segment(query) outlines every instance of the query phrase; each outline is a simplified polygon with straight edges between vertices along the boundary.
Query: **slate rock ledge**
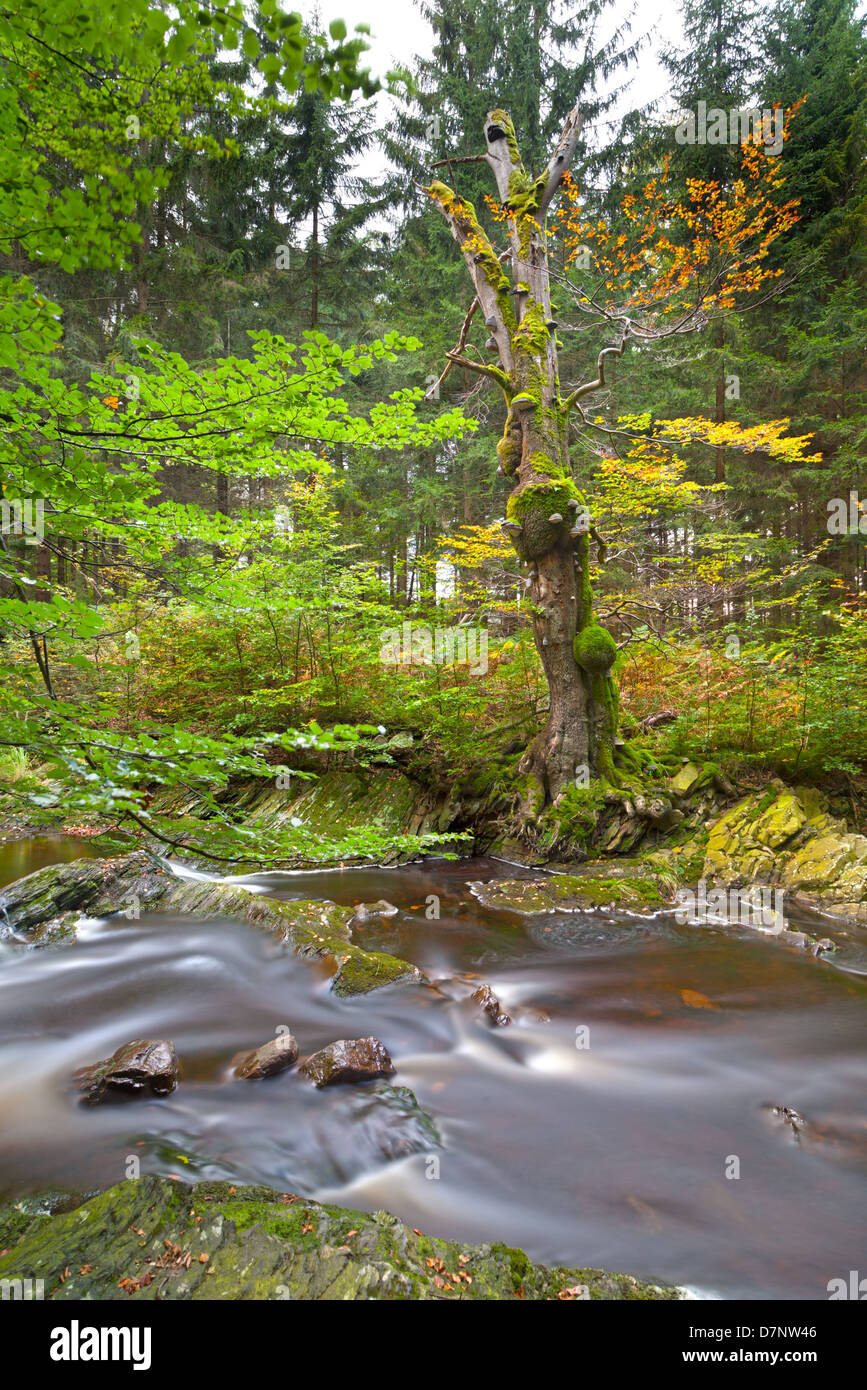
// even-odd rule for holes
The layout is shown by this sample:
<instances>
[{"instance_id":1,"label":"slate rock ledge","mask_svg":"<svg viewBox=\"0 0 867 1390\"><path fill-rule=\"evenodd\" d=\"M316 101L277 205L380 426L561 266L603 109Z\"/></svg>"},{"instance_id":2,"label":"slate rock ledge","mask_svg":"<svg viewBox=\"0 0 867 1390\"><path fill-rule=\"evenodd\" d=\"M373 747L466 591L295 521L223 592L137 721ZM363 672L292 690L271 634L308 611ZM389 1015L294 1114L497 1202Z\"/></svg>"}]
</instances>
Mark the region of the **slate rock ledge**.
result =
<instances>
[{"instance_id":1,"label":"slate rock ledge","mask_svg":"<svg viewBox=\"0 0 867 1390\"><path fill-rule=\"evenodd\" d=\"M681 1291L590 1268L548 1268L532 1263L523 1252L500 1244L466 1245L418 1234L386 1212L366 1213L316 1203L263 1188L207 1183L191 1186L167 1179L148 1177L127 1181L60 1214L39 1213L32 1202L0 1209L0 1240L11 1248L0 1259L0 1280L43 1279L45 1300L389 1300L585 1300L677 1300Z\"/></svg>"},{"instance_id":2,"label":"slate rock ledge","mask_svg":"<svg viewBox=\"0 0 867 1390\"><path fill-rule=\"evenodd\" d=\"M195 917L232 916L266 931L301 955L333 959L337 968L330 988L337 995L358 995L398 981L425 982L425 978L415 966L394 956L364 950L352 942L349 922L353 910L328 901L302 900L282 902L235 884L176 878L164 862L144 850L105 860L80 860L44 868L6 887L0 894L0 936L33 947L58 945L75 939L76 924L81 916L103 917L126 912L133 903L137 913L187 914Z\"/></svg>"}]
</instances>

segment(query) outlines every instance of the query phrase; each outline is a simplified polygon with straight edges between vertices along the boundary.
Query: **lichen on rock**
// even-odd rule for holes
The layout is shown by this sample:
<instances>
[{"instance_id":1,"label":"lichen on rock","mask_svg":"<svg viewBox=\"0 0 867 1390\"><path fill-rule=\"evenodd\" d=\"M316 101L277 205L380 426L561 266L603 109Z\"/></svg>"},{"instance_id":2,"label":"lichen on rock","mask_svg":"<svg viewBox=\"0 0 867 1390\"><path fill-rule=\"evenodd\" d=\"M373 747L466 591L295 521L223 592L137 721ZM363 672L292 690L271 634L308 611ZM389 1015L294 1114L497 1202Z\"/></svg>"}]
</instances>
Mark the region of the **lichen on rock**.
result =
<instances>
[{"instance_id":1,"label":"lichen on rock","mask_svg":"<svg viewBox=\"0 0 867 1390\"><path fill-rule=\"evenodd\" d=\"M367 1214L265 1189L207 1182L194 1186L152 1176L122 1183L79 1204L74 1210L20 1220L9 1227L13 1247L0 1260L0 1279L37 1278L44 1280L46 1299L53 1301L252 1300L499 1300L503 1299L676 1300L680 1291L591 1268L550 1268L532 1263L523 1252L501 1244L466 1245L413 1231L385 1211Z\"/></svg>"}]
</instances>

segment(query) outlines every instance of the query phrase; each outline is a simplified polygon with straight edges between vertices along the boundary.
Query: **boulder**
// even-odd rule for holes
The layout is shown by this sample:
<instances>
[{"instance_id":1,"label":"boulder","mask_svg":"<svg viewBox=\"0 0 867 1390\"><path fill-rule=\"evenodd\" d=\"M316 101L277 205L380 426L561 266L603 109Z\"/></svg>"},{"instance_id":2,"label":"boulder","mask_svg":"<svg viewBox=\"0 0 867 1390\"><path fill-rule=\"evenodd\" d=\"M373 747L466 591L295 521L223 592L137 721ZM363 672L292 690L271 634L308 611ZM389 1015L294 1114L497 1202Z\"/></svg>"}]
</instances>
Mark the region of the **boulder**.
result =
<instances>
[{"instance_id":1,"label":"boulder","mask_svg":"<svg viewBox=\"0 0 867 1390\"><path fill-rule=\"evenodd\" d=\"M339 1040L310 1056L297 1069L319 1088L330 1085L359 1082L394 1075L395 1069L386 1047L377 1038L368 1037L354 1040Z\"/></svg>"},{"instance_id":2,"label":"boulder","mask_svg":"<svg viewBox=\"0 0 867 1390\"><path fill-rule=\"evenodd\" d=\"M169 1041L133 1040L119 1048L111 1057L94 1065L81 1068L74 1073L73 1080L84 1104L94 1105L114 1100L134 1098L146 1099L168 1095L176 1089L178 1072L178 1061L173 1044Z\"/></svg>"},{"instance_id":3,"label":"boulder","mask_svg":"<svg viewBox=\"0 0 867 1390\"><path fill-rule=\"evenodd\" d=\"M29 1219L16 1208L17 1226L6 1255L0 1255L0 1279L43 1278L46 1299L53 1301L122 1301L127 1312L134 1301L383 1301L604 1300L677 1300L683 1296L679 1290L592 1268L550 1268L534 1263L521 1251L499 1243L462 1244L413 1230L388 1213L350 1210L265 1188L206 1181L194 1186L164 1178L146 1177L123 1182L78 1204L75 1209Z\"/></svg>"},{"instance_id":4,"label":"boulder","mask_svg":"<svg viewBox=\"0 0 867 1390\"><path fill-rule=\"evenodd\" d=\"M263 1079L275 1075L293 1065L298 1056L298 1045L296 1039L289 1033L283 1033L259 1047L249 1052L239 1052L232 1058L230 1066L235 1076L240 1079L253 1080Z\"/></svg>"},{"instance_id":5,"label":"boulder","mask_svg":"<svg viewBox=\"0 0 867 1390\"><path fill-rule=\"evenodd\" d=\"M746 797L720 817L710 828L703 873L704 878L731 887L753 883L782 885L790 901L835 917L867 923L867 837L847 832L846 823L828 814L822 796L809 788L793 791L780 783L772 783L766 792Z\"/></svg>"}]
</instances>

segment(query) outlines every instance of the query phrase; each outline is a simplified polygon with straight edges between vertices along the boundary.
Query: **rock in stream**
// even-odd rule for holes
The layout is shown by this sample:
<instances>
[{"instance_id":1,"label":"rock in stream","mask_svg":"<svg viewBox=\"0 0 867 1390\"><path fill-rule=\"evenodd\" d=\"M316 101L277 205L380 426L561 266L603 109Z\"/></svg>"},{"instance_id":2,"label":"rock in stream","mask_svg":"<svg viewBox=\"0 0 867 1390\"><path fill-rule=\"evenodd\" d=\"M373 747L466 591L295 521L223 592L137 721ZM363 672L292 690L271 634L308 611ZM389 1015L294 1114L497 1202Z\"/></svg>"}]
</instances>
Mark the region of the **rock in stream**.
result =
<instances>
[{"instance_id":1,"label":"rock in stream","mask_svg":"<svg viewBox=\"0 0 867 1390\"><path fill-rule=\"evenodd\" d=\"M299 1072L306 1076L319 1088L332 1085L357 1082L394 1075L395 1068L386 1047L377 1038L367 1037L353 1040L338 1040L308 1057L298 1068Z\"/></svg>"},{"instance_id":2,"label":"rock in stream","mask_svg":"<svg viewBox=\"0 0 867 1390\"><path fill-rule=\"evenodd\" d=\"M133 1040L119 1048L111 1057L93 1065L80 1068L74 1073L73 1080L81 1094L82 1104L93 1105L122 1099L162 1097L171 1094L176 1089L178 1073L178 1060L173 1044L169 1041Z\"/></svg>"}]
</instances>

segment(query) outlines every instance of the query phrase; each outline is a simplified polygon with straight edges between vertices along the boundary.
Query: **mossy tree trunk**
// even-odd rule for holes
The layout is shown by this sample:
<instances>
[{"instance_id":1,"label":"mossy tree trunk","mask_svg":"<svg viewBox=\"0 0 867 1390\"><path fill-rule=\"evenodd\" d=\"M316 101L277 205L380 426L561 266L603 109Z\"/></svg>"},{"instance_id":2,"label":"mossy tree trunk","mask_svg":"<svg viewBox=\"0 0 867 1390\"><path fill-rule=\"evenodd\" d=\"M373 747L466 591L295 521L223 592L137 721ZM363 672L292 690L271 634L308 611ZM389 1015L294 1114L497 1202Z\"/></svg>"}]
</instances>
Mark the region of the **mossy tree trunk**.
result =
<instances>
[{"instance_id":1,"label":"mossy tree trunk","mask_svg":"<svg viewBox=\"0 0 867 1390\"><path fill-rule=\"evenodd\" d=\"M504 434L497 447L500 472L513 482L504 528L526 569L525 587L532 604L534 635L550 693L548 723L524 754L521 769L547 798L555 801L568 786L589 776L612 777L618 694L609 673L617 651L612 637L596 623L590 579L590 515L572 476L568 445L569 413L579 398L603 384L601 378L561 397L545 235L546 212L568 168L582 125L577 109L570 114L547 168L536 178L524 169L510 117L501 109L490 112L485 122L486 160L494 174L501 202L508 212L509 249L498 256L481 227L472 205L439 180L425 190L441 209L464 256L477 294L456 350L448 355L450 362L495 380L503 391L508 408ZM465 356L464 343L475 307L485 316L491 364Z\"/></svg>"}]
</instances>

